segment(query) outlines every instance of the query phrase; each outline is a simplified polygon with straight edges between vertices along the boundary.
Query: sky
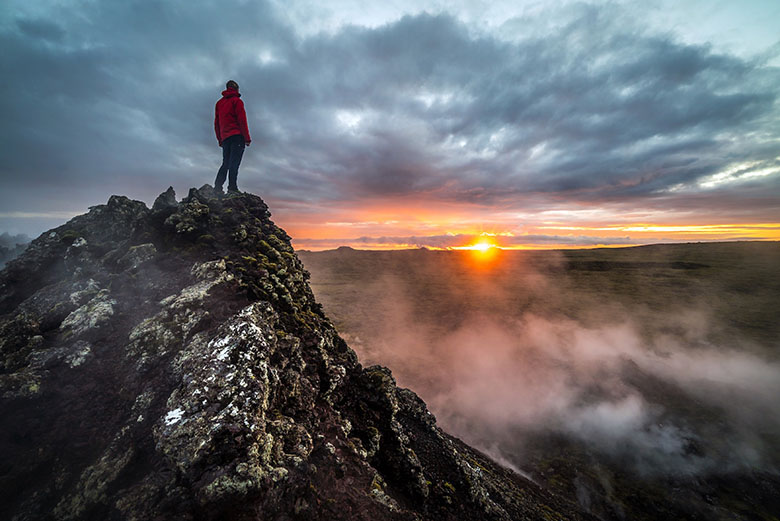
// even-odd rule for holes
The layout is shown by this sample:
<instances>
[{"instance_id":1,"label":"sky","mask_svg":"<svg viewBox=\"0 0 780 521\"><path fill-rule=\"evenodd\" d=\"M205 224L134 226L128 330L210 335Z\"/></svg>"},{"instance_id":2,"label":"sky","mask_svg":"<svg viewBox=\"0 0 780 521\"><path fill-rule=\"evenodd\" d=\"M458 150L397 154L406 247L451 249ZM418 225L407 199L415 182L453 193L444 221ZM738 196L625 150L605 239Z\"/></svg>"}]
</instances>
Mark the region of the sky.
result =
<instances>
[{"instance_id":1,"label":"sky","mask_svg":"<svg viewBox=\"0 0 780 521\"><path fill-rule=\"evenodd\" d=\"M275 222L292 235L294 247L317 250L345 245L365 249L461 247L484 241L510 248L590 247L705 240L780 239L780 1L766 0L533 1L529 0L261 1L5 0L0 8L0 232L36 236L118 193L150 204L170 185L180 196L213 180L222 158L213 130L214 105L228 78L239 82L253 140L242 161L238 187L261 196L269 205Z\"/></svg>"}]
</instances>

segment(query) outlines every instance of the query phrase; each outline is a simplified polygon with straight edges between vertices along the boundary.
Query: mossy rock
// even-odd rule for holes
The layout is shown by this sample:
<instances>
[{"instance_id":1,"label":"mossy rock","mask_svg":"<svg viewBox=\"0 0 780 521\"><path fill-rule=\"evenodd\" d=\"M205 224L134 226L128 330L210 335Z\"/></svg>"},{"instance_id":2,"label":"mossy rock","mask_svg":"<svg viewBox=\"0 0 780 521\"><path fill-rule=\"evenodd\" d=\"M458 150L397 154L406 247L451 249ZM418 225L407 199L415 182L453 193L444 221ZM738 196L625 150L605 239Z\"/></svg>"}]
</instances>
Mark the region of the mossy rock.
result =
<instances>
[{"instance_id":1,"label":"mossy rock","mask_svg":"<svg viewBox=\"0 0 780 521\"><path fill-rule=\"evenodd\" d=\"M59 240L64 244L70 244L82 235L79 231L70 229L63 232L62 233Z\"/></svg>"}]
</instances>

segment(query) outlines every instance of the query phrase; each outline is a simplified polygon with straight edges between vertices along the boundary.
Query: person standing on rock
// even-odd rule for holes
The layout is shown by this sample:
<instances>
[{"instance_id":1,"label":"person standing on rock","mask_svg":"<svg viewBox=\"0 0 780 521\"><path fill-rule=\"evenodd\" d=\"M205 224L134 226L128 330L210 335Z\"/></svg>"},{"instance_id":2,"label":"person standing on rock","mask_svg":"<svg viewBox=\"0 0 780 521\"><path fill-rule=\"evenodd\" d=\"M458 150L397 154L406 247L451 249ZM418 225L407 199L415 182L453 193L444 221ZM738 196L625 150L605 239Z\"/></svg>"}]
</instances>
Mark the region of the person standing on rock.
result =
<instances>
[{"instance_id":1,"label":"person standing on rock","mask_svg":"<svg viewBox=\"0 0 780 521\"><path fill-rule=\"evenodd\" d=\"M216 103L215 112L215 131L217 140L223 151L223 162L218 171L215 182L215 190L221 194L226 176L228 180L228 193L238 192L237 182L238 170L245 148L250 145L251 139L248 128L246 114L243 101L240 99L239 86L235 81L231 80L226 83L226 90L222 91L222 98Z\"/></svg>"}]
</instances>

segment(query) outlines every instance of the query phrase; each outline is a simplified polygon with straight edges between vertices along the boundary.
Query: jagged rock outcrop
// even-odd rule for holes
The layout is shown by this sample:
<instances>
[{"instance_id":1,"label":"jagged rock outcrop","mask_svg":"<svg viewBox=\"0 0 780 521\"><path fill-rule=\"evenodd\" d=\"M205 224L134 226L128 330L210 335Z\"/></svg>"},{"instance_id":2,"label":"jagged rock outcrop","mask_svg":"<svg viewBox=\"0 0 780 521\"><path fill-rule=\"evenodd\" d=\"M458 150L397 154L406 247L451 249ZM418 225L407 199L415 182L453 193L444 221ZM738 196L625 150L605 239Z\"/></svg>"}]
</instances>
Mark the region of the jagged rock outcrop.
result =
<instances>
[{"instance_id":1,"label":"jagged rock outcrop","mask_svg":"<svg viewBox=\"0 0 780 521\"><path fill-rule=\"evenodd\" d=\"M220 199L205 185L178 203L171 188L159 197L150 210L143 203L118 196L36 239L25 252L0 272L0 457L0 518L15 520L156 520L429 519L434 520L587 519L566 498L554 497L440 430L423 402L411 391L398 388L387 368L362 366L317 305L306 280L308 276L283 230L274 225L264 201L248 193Z\"/></svg>"}]
</instances>

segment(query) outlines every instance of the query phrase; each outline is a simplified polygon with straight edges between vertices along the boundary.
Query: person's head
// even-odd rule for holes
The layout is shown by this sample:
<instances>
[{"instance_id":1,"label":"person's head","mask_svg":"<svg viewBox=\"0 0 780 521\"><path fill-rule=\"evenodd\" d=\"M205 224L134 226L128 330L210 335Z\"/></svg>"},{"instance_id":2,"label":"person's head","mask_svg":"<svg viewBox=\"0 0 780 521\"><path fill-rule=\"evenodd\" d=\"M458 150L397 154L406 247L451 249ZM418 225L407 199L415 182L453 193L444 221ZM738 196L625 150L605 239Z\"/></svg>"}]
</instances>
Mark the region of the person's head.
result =
<instances>
[{"instance_id":1,"label":"person's head","mask_svg":"<svg viewBox=\"0 0 780 521\"><path fill-rule=\"evenodd\" d=\"M239 90L239 85L233 80L229 80L226 84L226 88L228 89Z\"/></svg>"}]
</instances>

